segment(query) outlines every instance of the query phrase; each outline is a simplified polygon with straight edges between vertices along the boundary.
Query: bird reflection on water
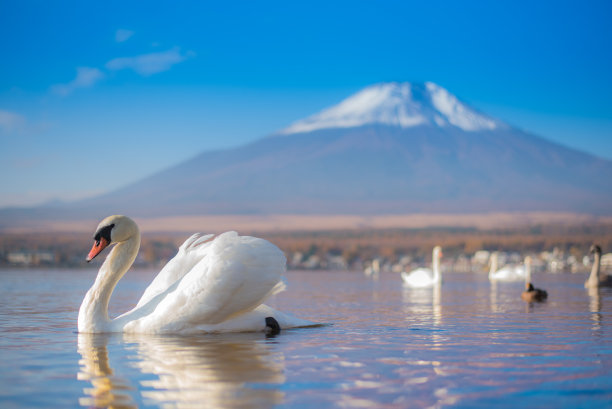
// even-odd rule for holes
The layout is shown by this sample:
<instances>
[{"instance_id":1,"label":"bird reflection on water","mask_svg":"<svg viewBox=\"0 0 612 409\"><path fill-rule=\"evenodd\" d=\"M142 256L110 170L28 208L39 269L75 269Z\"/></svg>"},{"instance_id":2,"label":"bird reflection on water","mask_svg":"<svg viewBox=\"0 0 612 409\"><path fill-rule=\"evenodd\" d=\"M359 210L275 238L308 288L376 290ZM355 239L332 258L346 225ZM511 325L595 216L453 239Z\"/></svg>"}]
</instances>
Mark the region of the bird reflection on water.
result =
<instances>
[{"instance_id":1,"label":"bird reflection on water","mask_svg":"<svg viewBox=\"0 0 612 409\"><path fill-rule=\"evenodd\" d=\"M601 309L601 298L600 293L601 289L597 287L588 287L589 303L589 310L591 313L591 319L593 322L592 329L597 330L601 329L602 320Z\"/></svg>"},{"instance_id":2,"label":"bird reflection on water","mask_svg":"<svg viewBox=\"0 0 612 409\"><path fill-rule=\"evenodd\" d=\"M128 391L135 389L128 380L121 377L115 376L109 362L107 345L109 341L110 334L100 334L96 335L88 334L78 334L78 351L82 358L79 362L80 369L76 377L80 380L91 382L92 386L83 390L86 396L79 399L79 405L97 408L102 407L133 408L138 408Z\"/></svg>"},{"instance_id":3,"label":"bird reflection on water","mask_svg":"<svg viewBox=\"0 0 612 409\"><path fill-rule=\"evenodd\" d=\"M136 390L140 390L141 398L145 403L157 405L168 403L178 407L226 408L249 407L267 408L280 404L284 396L277 386L285 382L283 355L272 352L261 334L222 334L203 337L192 336L188 337L91 334L78 334L78 351L81 355L78 379L91 382L92 388L84 388L85 396L78 401L83 406L133 408L137 407L132 396ZM109 358L108 347L114 342L122 342L135 352L129 365L145 376L140 377L139 385L131 385L129 380L115 375L112 368L112 353Z\"/></svg>"},{"instance_id":4,"label":"bird reflection on water","mask_svg":"<svg viewBox=\"0 0 612 409\"><path fill-rule=\"evenodd\" d=\"M521 301L522 282L491 284L486 274L449 273L441 287L415 291L403 288L398 274L382 273L376 283L359 272L290 272L291 296L279 295L271 306L288 311L297 311L331 325L314 330L284 330L271 340L262 333L172 337L127 337L121 334L91 336L74 334L76 319L73 306L90 283L91 271L74 284L80 276L72 272L17 272L4 272L0 299L7 305L0 317L4 372L0 376L5 393L2 407L42 407L46 408L87 407L246 407L250 408L319 407L349 407L402 409L409 407L479 407L514 408L519 400L524 408L540 408L544 401L557 408L609 407L612 326L606 325L612 291L608 287L592 292L584 288L584 274L540 274L537 282L551 293L549 302L529 304ZM123 311L140 291L130 280L147 285L149 275L127 275L126 287L118 287L116 311ZM25 297L38 303L22 303ZM54 286L48 285L52 273Z\"/></svg>"}]
</instances>

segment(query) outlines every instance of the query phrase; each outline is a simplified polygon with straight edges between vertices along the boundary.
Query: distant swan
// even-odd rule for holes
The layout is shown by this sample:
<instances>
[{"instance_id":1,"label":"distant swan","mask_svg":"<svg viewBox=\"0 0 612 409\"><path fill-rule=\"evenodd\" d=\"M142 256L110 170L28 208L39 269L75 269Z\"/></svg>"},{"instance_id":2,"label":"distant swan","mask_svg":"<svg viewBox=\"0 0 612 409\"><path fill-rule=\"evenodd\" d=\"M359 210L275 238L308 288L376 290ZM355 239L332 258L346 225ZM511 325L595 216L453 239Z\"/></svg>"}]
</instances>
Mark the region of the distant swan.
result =
<instances>
[{"instance_id":1,"label":"distant swan","mask_svg":"<svg viewBox=\"0 0 612 409\"><path fill-rule=\"evenodd\" d=\"M524 263L525 269L525 291L521 292L521 297L524 301L529 302L540 302L545 300L548 295L546 291L541 289L535 288L531 282L531 257L527 256Z\"/></svg>"},{"instance_id":2,"label":"distant swan","mask_svg":"<svg viewBox=\"0 0 612 409\"><path fill-rule=\"evenodd\" d=\"M601 275L600 268L602 251L599 245L593 244L590 249L590 253L594 254L593 266L589 277L585 283L585 288L607 287L612 286L612 276L606 275Z\"/></svg>"},{"instance_id":3,"label":"distant swan","mask_svg":"<svg viewBox=\"0 0 612 409\"><path fill-rule=\"evenodd\" d=\"M180 246L177 256L168 262L147 288L135 308L114 319L108 318L108 305L114 288L135 260L140 246L140 232L135 222L128 217L115 215L106 218L99 224L94 237L95 242L86 260L90 261L109 245L116 244L99 270L94 284L87 293L79 310L78 329L80 333L104 333L113 332L136 333L167 333L178 334L208 332L240 332L280 330L276 324L283 328L309 326L313 323L275 310L261 303L269 296L283 290L282 274L285 270L285 256L276 246L263 239L239 235L234 232L227 232L217 236L194 234Z\"/></svg>"},{"instance_id":4,"label":"distant swan","mask_svg":"<svg viewBox=\"0 0 612 409\"><path fill-rule=\"evenodd\" d=\"M364 274L368 277L371 277L377 280L380 272L380 260L377 258L372 261L370 266L369 266L364 270Z\"/></svg>"},{"instance_id":5,"label":"distant swan","mask_svg":"<svg viewBox=\"0 0 612 409\"><path fill-rule=\"evenodd\" d=\"M401 274L404 284L409 287L419 288L428 287L432 287L433 285L441 282L440 264L440 260L442 256L442 250L440 246L435 246L432 253L432 269L426 268L420 268L407 272L402 272Z\"/></svg>"},{"instance_id":6,"label":"distant swan","mask_svg":"<svg viewBox=\"0 0 612 409\"><path fill-rule=\"evenodd\" d=\"M526 275L525 266L514 266L508 265L498 270L498 255L495 251L490 258L490 262L489 281L502 281L507 282L520 281L524 280Z\"/></svg>"}]
</instances>

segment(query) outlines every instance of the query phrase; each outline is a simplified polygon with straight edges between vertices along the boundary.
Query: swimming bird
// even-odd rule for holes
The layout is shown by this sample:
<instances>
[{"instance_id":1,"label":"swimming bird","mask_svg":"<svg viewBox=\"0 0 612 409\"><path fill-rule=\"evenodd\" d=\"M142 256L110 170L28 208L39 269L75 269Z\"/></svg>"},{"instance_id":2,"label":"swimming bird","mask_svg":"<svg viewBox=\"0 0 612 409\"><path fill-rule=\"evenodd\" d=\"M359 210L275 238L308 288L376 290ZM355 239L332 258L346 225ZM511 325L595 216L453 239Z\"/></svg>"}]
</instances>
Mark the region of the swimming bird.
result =
<instances>
[{"instance_id":1,"label":"swimming bird","mask_svg":"<svg viewBox=\"0 0 612 409\"><path fill-rule=\"evenodd\" d=\"M443 254L440 246L435 246L432 252L432 269L426 268L418 268L409 272L402 272L401 274L404 284L409 287L417 288L432 287L434 284L441 283L440 260Z\"/></svg>"},{"instance_id":2,"label":"swimming bird","mask_svg":"<svg viewBox=\"0 0 612 409\"><path fill-rule=\"evenodd\" d=\"M590 253L594 255L593 266L589 277L585 283L585 288L608 287L612 286L612 276L606 275L602 275L600 269L602 251L600 246L596 244L593 244L590 249Z\"/></svg>"},{"instance_id":3,"label":"swimming bird","mask_svg":"<svg viewBox=\"0 0 612 409\"><path fill-rule=\"evenodd\" d=\"M88 262L97 256L105 247L114 246L100 268L93 285L87 293L80 308L78 318L78 331L82 333L160 333L179 334L217 332L269 331L269 327L279 324L277 329L315 325L313 323L276 310L262 303L266 298L281 291L285 288L282 278L286 263L285 255L273 244L263 239L239 235L235 232L226 232L217 236L194 234L181 245L176 256L166 264L146 289L135 307L131 310L113 319L108 317L108 305L114 288L135 260L140 246L140 233L137 224L127 216L115 215L106 218L98 225L94 237L94 244L87 257Z\"/></svg>"},{"instance_id":4,"label":"swimming bird","mask_svg":"<svg viewBox=\"0 0 612 409\"><path fill-rule=\"evenodd\" d=\"M506 282L519 281L523 280L525 277L525 266L515 266L507 265L500 269L498 269L498 253L494 252L490 257L490 266L489 277L488 275L490 281L502 281Z\"/></svg>"},{"instance_id":5,"label":"swimming bird","mask_svg":"<svg viewBox=\"0 0 612 409\"><path fill-rule=\"evenodd\" d=\"M364 273L367 277L371 277L375 279L378 279L380 271L380 259L376 258L372 260L371 265L367 267L364 271Z\"/></svg>"},{"instance_id":6,"label":"swimming bird","mask_svg":"<svg viewBox=\"0 0 612 409\"><path fill-rule=\"evenodd\" d=\"M521 297L524 301L529 302L540 302L546 300L548 295L546 291L541 289L535 288L531 282L531 257L527 256L524 263L525 277L525 291L521 292Z\"/></svg>"}]
</instances>

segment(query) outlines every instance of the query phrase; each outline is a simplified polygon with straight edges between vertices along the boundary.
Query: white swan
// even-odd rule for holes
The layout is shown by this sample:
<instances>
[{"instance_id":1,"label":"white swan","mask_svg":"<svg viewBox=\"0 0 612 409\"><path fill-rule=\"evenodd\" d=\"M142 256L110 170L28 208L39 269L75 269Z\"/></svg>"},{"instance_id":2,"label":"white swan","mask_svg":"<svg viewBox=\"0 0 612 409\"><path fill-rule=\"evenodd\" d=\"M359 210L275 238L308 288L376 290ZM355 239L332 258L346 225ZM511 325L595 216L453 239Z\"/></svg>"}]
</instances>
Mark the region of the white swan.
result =
<instances>
[{"instance_id":1,"label":"white swan","mask_svg":"<svg viewBox=\"0 0 612 409\"><path fill-rule=\"evenodd\" d=\"M515 266L507 265L500 269L498 269L498 255L495 251L490 257L490 263L489 280L492 281L506 281L504 282L522 281L526 278L526 264Z\"/></svg>"},{"instance_id":2,"label":"white swan","mask_svg":"<svg viewBox=\"0 0 612 409\"><path fill-rule=\"evenodd\" d=\"M606 275L602 275L600 271L601 265L601 259L602 251L600 245L593 244L590 249L590 253L594 254L593 266L589 277L585 283L585 288L609 287L612 286L612 276Z\"/></svg>"},{"instance_id":3,"label":"white swan","mask_svg":"<svg viewBox=\"0 0 612 409\"><path fill-rule=\"evenodd\" d=\"M407 272L402 272L401 274L403 281L406 286L415 288L432 287L433 285L441 282L440 265L440 260L442 256L442 250L440 246L435 246L432 253L432 269L426 268L420 268Z\"/></svg>"},{"instance_id":4,"label":"white swan","mask_svg":"<svg viewBox=\"0 0 612 409\"><path fill-rule=\"evenodd\" d=\"M371 265L367 267L364 271L365 276L370 277L374 279L378 279L380 272L380 259L376 258L372 260Z\"/></svg>"},{"instance_id":5,"label":"white swan","mask_svg":"<svg viewBox=\"0 0 612 409\"><path fill-rule=\"evenodd\" d=\"M238 235L234 232L227 232L216 236L195 234L185 241L180 247L177 255L164 267L147 288L135 308L114 319L108 318L108 304L114 288L132 264L138 252L140 244L140 234L136 223L128 217L115 215L106 218L99 224L94 237L95 242L87 258L89 262L109 245L115 244L99 271L94 284L87 293L79 310L78 323L78 332L95 333L119 332L132 333L174 333L266 331L274 321L266 318L273 317L282 328L310 326L314 323L280 312L262 303L267 297L284 289L282 278L285 268L285 256L276 246L262 239Z\"/></svg>"}]
</instances>

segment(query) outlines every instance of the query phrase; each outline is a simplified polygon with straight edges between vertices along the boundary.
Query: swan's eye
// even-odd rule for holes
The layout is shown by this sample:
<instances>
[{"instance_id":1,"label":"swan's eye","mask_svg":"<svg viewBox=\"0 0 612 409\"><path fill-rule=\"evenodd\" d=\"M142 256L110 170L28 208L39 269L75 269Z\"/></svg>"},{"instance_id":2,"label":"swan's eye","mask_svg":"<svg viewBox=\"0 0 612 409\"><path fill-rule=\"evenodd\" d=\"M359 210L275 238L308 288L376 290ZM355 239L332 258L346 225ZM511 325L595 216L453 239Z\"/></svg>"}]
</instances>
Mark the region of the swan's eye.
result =
<instances>
[{"instance_id":1,"label":"swan's eye","mask_svg":"<svg viewBox=\"0 0 612 409\"><path fill-rule=\"evenodd\" d=\"M97 245L100 241L103 237L109 244L111 241L111 231L115 225L111 224L112 225L105 226L99 229L96 233L94 237Z\"/></svg>"}]
</instances>

